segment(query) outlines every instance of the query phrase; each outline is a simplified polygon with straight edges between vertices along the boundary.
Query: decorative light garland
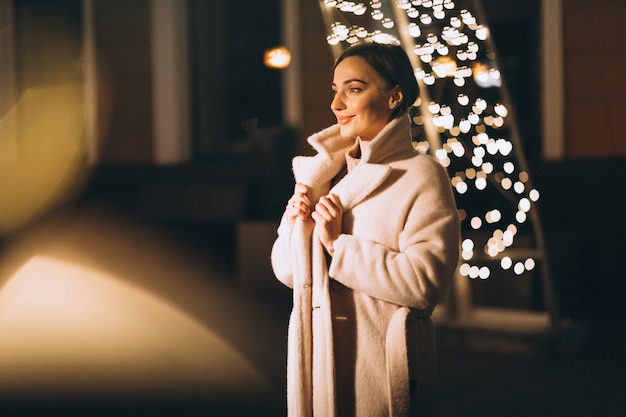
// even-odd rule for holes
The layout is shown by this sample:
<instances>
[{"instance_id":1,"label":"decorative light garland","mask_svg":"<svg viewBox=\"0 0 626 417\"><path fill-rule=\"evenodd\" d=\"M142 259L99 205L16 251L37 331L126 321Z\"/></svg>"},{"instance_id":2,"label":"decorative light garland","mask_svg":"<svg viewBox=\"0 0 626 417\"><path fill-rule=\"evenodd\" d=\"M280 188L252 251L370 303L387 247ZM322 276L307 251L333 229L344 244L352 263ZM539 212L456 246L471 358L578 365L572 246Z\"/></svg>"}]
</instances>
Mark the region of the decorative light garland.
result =
<instances>
[{"instance_id":1,"label":"decorative light garland","mask_svg":"<svg viewBox=\"0 0 626 417\"><path fill-rule=\"evenodd\" d=\"M496 267L521 275L536 268L535 256L527 256L532 251L516 250L516 244L533 233L528 224L528 214L539 197L539 192L530 185L528 173L519 165L522 149L516 149L509 135L511 112L501 100L502 77L493 51L489 46L490 31L471 11L473 2L446 0L372 0L367 3L343 0L320 0L328 21L332 21L326 41L330 45L348 46L361 42L395 43L403 46L412 59L421 94L411 111L413 123L415 148L421 152L432 154L449 171L462 222L462 238L460 274L475 279L488 279Z\"/></svg>"}]
</instances>

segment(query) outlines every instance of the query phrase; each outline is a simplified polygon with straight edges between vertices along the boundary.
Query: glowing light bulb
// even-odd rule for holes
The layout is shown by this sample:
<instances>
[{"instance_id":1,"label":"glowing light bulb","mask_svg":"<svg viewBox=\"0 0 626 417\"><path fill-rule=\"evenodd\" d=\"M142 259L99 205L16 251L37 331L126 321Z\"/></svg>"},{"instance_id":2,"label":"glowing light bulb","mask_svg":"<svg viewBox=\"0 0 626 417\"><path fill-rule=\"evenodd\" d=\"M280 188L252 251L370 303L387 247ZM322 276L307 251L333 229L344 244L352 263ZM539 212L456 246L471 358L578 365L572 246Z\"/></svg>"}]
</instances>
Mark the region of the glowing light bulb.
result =
<instances>
[{"instance_id":1,"label":"glowing light bulb","mask_svg":"<svg viewBox=\"0 0 626 417\"><path fill-rule=\"evenodd\" d=\"M481 25L480 25L476 27L475 33L476 37L480 40L486 40L488 36L488 32L487 28Z\"/></svg>"},{"instance_id":2,"label":"glowing light bulb","mask_svg":"<svg viewBox=\"0 0 626 417\"><path fill-rule=\"evenodd\" d=\"M417 18L419 15L419 10L418 10L415 8L411 8L407 10L407 15L411 18Z\"/></svg>"},{"instance_id":3,"label":"glowing light bulb","mask_svg":"<svg viewBox=\"0 0 626 417\"><path fill-rule=\"evenodd\" d=\"M472 266L469 271L469 277L474 279L478 277L480 273L480 269L476 266Z\"/></svg>"},{"instance_id":4,"label":"glowing light bulb","mask_svg":"<svg viewBox=\"0 0 626 417\"><path fill-rule=\"evenodd\" d=\"M494 106L494 111L500 116L505 117L508 115L508 111L506 107L502 104L500 103L496 103Z\"/></svg>"},{"instance_id":5,"label":"glowing light bulb","mask_svg":"<svg viewBox=\"0 0 626 417\"><path fill-rule=\"evenodd\" d=\"M349 1L342 1L342 2L338 4L339 10L341 10L343 12L354 12L357 6L356 3Z\"/></svg>"},{"instance_id":6,"label":"glowing light bulb","mask_svg":"<svg viewBox=\"0 0 626 417\"><path fill-rule=\"evenodd\" d=\"M510 257L506 256L505 256L500 260L500 264L502 268L502 269L506 270L510 269L513 264L513 263Z\"/></svg>"},{"instance_id":7,"label":"glowing light bulb","mask_svg":"<svg viewBox=\"0 0 626 417\"><path fill-rule=\"evenodd\" d=\"M479 273L478 275L480 279L487 279L490 275L490 269L486 266L484 266L480 268Z\"/></svg>"},{"instance_id":8,"label":"glowing light bulb","mask_svg":"<svg viewBox=\"0 0 626 417\"><path fill-rule=\"evenodd\" d=\"M512 245L514 237L514 235L510 230L506 230L503 234L502 240L507 247Z\"/></svg>"},{"instance_id":9,"label":"glowing light bulb","mask_svg":"<svg viewBox=\"0 0 626 417\"><path fill-rule=\"evenodd\" d=\"M442 55L448 55L449 51L449 49L445 44L441 43L439 43L436 49L438 54ZM456 68L456 64L453 66L455 70ZM453 61L451 58L449 59L452 61Z\"/></svg>"},{"instance_id":10,"label":"glowing light bulb","mask_svg":"<svg viewBox=\"0 0 626 417\"><path fill-rule=\"evenodd\" d=\"M372 40L377 43L385 44L400 45L400 41L395 37L394 36L387 33L376 32L372 37Z\"/></svg>"},{"instance_id":11,"label":"glowing light bulb","mask_svg":"<svg viewBox=\"0 0 626 417\"><path fill-rule=\"evenodd\" d=\"M382 26L389 29L394 27L394 25L395 25L393 20L389 18L386 18L382 20Z\"/></svg>"},{"instance_id":12,"label":"glowing light bulb","mask_svg":"<svg viewBox=\"0 0 626 417\"><path fill-rule=\"evenodd\" d=\"M452 26L445 26L442 30L442 38L448 42L448 43L452 43L453 39L457 38L459 36L459 32L458 29Z\"/></svg>"},{"instance_id":13,"label":"glowing light bulb","mask_svg":"<svg viewBox=\"0 0 626 417\"><path fill-rule=\"evenodd\" d=\"M413 37L416 38L420 36L421 35L421 31L420 26L413 22L408 25L409 34Z\"/></svg>"},{"instance_id":14,"label":"glowing light bulb","mask_svg":"<svg viewBox=\"0 0 626 417\"><path fill-rule=\"evenodd\" d=\"M486 213L485 219L489 224L495 223L501 220L501 213L498 209L494 209Z\"/></svg>"},{"instance_id":15,"label":"glowing light bulb","mask_svg":"<svg viewBox=\"0 0 626 417\"><path fill-rule=\"evenodd\" d=\"M336 22L331 25L331 29L333 33L334 34L340 36L347 36L349 32L349 30L347 26L339 22Z\"/></svg>"},{"instance_id":16,"label":"glowing light bulb","mask_svg":"<svg viewBox=\"0 0 626 417\"><path fill-rule=\"evenodd\" d=\"M454 145L452 148L455 156L460 158L461 157L465 154L465 149L462 144L457 142Z\"/></svg>"},{"instance_id":17,"label":"glowing light bulb","mask_svg":"<svg viewBox=\"0 0 626 417\"><path fill-rule=\"evenodd\" d=\"M424 154L428 153L430 146L428 142L427 141L423 141L418 143L417 142L416 148L420 153Z\"/></svg>"},{"instance_id":18,"label":"glowing light bulb","mask_svg":"<svg viewBox=\"0 0 626 417\"><path fill-rule=\"evenodd\" d=\"M491 155L495 155L498 151L498 148L496 144L496 141L490 138L486 145L487 152Z\"/></svg>"},{"instance_id":19,"label":"glowing light bulb","mask_svg":"<svg viewBox=\"0 0 626 417\"><path fill-rule=\"evenodd\" d=\"M398 8L404 9L408 9L411 7L411 3L410 0L396 0L396 4Z\"/></svg>"},{"instance_id":20,"label":"glowing light bulb","mask_svg":"<svg viewBox=\"0 0 626 417\"><path fill-rule=\"evenodd\" d=\"M353 12L355 15L360 16L364 15L367 10L367 5L366 7L363 3L359 3L354 9Z\"/></svg>"},{"instance_id":21,"label":"glowing light bulb","mask_svg":"<svg viewBox=\"0 0 626 417\"><path fill-rule=\"evenodd\" d=\"M500 152L503 156L505 156L509 155L512 150L512 145L509 141L502 139L497 139L496 143Z\"/></svg>"},{"instance_id":22,"label":"glowing light bulb","mask_svg":"<svg viewBox=\"0 0 626 417\"><path fill-rule=\"evenodd\" d=\"M272 68L283 69L288 67L291 61L291 55L289 51L286 47L277 47L266 50L264 56L264 62L267 67Z\"/></svg>"},{"instance_id":23,"label":"glowing light bulb","mask_svg":"<svg viewBox=\"0 0 626 417\"><path fill-rule=\"evenodd\" d=\"M384 16L383 12L377 9L371 12L371 17L375 20L381 20L385 17Z\"/></svg>"},{"instance_id":24,"label":"glowing light bulb","mask_svg":"<svg viewBox=\"0 0 626 417\"><path fill-rule=\"evenodd\" d=\"M441 159L445 159L443 158L447 157L447 152L444 150L446 149L438 149L435 153L436 157L441 160Z\"/></svg>"},{"instance_id":25,"label":"glowing light bulb","mask_svg":"<svg viewBox=\"0 0 626 417\"><path fill-rule=\"evenodd\" d=\"M359 27L356 31L356 33L357 37L362 38L366 38L368 35L368 30L363 27Z\"/></svg>"},{"instance_id":26,"label":"glowing light bulb","mask_svg":"<svg viewBox=\"0 0 626 417\"><path fill-rule=\"evenodd\" d=\"M423 13L425 14L420 15L420 20L423 24L427 25L432 23L432 18L430 15Z\"/></svg>"},{"instance_id":27,"label":"glowing light bulb","mask_svg":"<svg viewBox=\"0 0 626 417\"><path fill-rule=\"evenodd\" d=\"M470 121L465 119L461 119L461 120L459 123L459 127L462 133L468 133L470 130L472 125Z\"/></svg>"},{"instance_id":28,"label":"glowing light bulb","mask_svg":"<svg viewBox=\"0 0 626 417\"><path fill-rule=\"evenodd\" d=\"M339 44L340 40L338 36L333 34L334 35L328 35L327 38L327 43L330 45L335 45Z\"/></svg>"},{"instance_id":29,"label":"glowing light bulb","mask_svg":"<svg viewBox=\"0 0 626 417\"><path fill-rule=\"evenodd\" d=\"M535 189L531 189L533 190L530 190L529 195L530 200L534 202L538 201L540 196L539 192Z\"/></svg>"},{"instance_id":30,"label":"glowing light bulb","mask_svg":"<svg viewBox=\"0 0 626 417\"><path fill-rule=\"evenodd\" d=\"M487 107L487 101L481 98L479 98L475 101L475 105L480 111L484 111Z\"/></svg>"},{"instance_id":31,"label":"glowing light bulb","mask_svg":"<svg viewBox=\"0 0 626 417\"><path fill-rule=\"evenodd\" d=\"M530 200L526 198L521 198L518 204L518 209L521 211L526 212L530 211L531 205Z\"/></svg>"}]
</instances>

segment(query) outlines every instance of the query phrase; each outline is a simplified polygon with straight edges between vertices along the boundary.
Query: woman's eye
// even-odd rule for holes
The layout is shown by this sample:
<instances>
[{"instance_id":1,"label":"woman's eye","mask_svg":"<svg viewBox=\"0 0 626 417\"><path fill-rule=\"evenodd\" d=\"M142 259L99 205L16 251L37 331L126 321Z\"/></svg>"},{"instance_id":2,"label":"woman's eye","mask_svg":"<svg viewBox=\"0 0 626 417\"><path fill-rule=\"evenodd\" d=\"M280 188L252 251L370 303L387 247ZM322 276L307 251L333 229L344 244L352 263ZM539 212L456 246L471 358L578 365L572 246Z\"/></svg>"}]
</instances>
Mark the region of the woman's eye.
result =
<instances>
[{"instance_id":1,"label":"woman's eye","mask_svg":"<svg viewBox=\"0 0 626 417\"><path fill-rule=\"evenodd\" d=\"M351 87L349 90L350 93L359 93L363 90L361 88L357 87Z\"/></svg>"}]
</instances>

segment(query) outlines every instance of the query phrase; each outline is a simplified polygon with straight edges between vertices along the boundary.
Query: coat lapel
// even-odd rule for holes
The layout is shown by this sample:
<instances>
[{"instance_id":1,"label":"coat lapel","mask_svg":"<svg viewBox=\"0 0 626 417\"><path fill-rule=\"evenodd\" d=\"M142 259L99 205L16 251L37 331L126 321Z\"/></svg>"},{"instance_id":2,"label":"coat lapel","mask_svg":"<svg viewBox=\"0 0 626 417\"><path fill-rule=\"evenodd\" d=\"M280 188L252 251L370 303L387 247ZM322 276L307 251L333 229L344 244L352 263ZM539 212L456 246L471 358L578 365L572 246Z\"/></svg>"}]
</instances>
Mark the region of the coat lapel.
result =
<instances>
[{"instance_id":1,"label":"coat lapel","mask_svg":"<svg viewBox=\"0 0 626 417\"><path fill-rule=\"evenodd\" d=\"M344 210L351 209L362 201L381 185L389 175L392 169L389 166L362 162L358 165L346 176L333 187L330 191L338 196Z\"/></svg>"}]
</instances>

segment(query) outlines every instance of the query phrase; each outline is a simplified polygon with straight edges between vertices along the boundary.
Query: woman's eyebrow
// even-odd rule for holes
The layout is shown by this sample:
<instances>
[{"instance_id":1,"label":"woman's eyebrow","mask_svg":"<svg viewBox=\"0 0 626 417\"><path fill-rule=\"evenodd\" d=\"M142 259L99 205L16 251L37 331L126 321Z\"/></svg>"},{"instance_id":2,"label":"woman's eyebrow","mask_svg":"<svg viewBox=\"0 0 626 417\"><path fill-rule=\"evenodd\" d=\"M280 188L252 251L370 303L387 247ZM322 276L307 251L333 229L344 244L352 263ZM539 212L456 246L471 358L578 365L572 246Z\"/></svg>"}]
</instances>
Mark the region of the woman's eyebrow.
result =
<instances>
[{"instance_id":1,"label":"woman's eyebrow","mask_svg":"<svg viewBox=\"0 0 626 417\"><path fill-rule=\"evenodd\" d=\"M368 82L365 81L357 78L351 78L353 79L349 79L342 82L343 85L348 84L352 82L358 82L363 84L368 85ZM336 86L336 82L335 84L333 81L332 86Z\"/></svg>"}]
</instances>

